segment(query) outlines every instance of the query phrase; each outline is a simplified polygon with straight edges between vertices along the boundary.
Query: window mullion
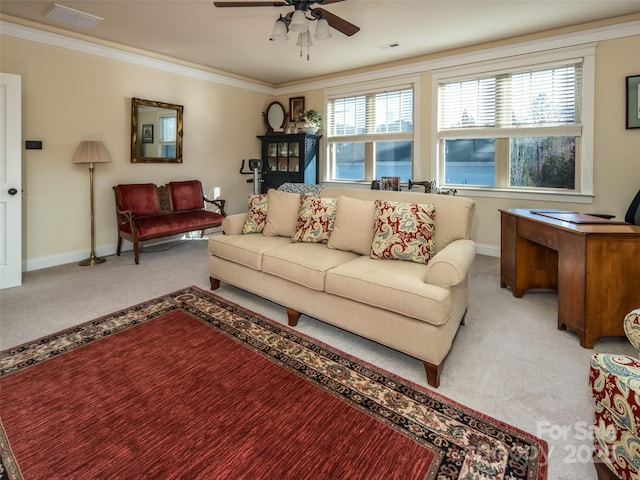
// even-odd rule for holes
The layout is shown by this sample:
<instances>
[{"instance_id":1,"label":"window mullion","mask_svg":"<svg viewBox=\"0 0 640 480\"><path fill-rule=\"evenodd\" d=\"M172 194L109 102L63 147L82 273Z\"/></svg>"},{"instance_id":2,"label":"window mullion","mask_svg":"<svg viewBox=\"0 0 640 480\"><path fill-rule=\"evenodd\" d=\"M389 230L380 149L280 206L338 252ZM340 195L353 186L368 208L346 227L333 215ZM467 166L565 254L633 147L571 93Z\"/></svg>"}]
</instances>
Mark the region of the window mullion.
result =
<instances>
[{"instance_id":1,"label":"window mullion","mask_svg":"<svg viewBox=\"0 0 640 480\"><path fill-rule=\"evenodd\" d=\"M496 167L495 182L496 186L500 188L508 188L510 183L510 138L497 138L495 145L495 163Z\"/></svg>"}]
</instances>

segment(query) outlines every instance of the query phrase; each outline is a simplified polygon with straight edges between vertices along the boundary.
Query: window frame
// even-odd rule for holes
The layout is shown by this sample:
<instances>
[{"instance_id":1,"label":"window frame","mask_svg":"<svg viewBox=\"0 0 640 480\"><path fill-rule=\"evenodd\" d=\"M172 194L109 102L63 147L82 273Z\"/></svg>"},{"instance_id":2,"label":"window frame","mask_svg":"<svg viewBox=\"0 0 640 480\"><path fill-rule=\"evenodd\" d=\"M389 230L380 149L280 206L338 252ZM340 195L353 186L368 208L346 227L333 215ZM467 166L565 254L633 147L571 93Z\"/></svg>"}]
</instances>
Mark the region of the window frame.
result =
<instances>
[{"instance_id":1,"label":"window frame","mask_svg":"<svg viewBox=\"0 0 640 480\"><path fill-rule=\"evenodd\" d=\"M324 118L327 119L325 134L323 138L324 161L321 170L322 183L351 184L370 184L374 178L368 179L368 176L373 176L375 157L373 152L369 158L365 158L365 179L361 180L332 178L335 167L332 160L331 148L334 143L345 143L362 141L366 136L365 148L374 151L373 144L379 141L394 141L407 140L407 132L371 133L360 135L353 135L329 136L330 127L329 120L329 102L336 98L371 94L376 92L402 90L408 88L413 88L413 129L411 133L412 151L410 178L416 178L416 174L420 171L419 163L420 155L420 116L421 106L420 102L421 74L411 74L372 81L329 88L324 90Z\"/></svg>"},{"instance_id":2,"label":"window frame","mask_svg":"<svg viewBox=\"0 0 640 480\"><path fill-rule=\"evenodd\" d=\"M441 83L475 78L485 75L495 74L508 70L524 69L552 66L565 62L569 63L577 58L582 58L582 88L581 92L582 114L582 134L577 138L576 153L576 182L575 189L566 191L532 187L508 187L508 183L509 167L509 157L499 159L497 152L495 166L498 186L466 186L455 185L456 189L473 196L570 202L579 203L591 203L593 199L593 149L594 127L595 75L595 44L556 49L552 51L528 54L445 68L432 71L431 102L431 171L439 186L448 186L444 181L444 156L442 155L440 142L441 136L438 130L439 114L439 99L438 90Z\"/></svg>"}]
</instances>

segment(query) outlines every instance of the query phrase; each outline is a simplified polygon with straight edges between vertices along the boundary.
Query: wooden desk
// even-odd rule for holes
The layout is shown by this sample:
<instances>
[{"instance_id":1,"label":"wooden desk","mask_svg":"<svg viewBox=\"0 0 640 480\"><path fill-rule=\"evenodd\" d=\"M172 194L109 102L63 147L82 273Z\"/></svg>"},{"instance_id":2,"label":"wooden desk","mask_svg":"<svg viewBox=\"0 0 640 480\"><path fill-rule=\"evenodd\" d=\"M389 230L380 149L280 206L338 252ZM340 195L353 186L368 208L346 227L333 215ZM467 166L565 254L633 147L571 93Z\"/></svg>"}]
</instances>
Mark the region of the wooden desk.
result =
<instances>
[{"instance_id":1,"label":"wooden desk","mask_svg":"<svg viewBox=\"0 0 640 480\"><path fill-rule=\"evenodd\" d=\"M582 216L557 215L552 219L553 212L538 210L513 209L501 211L501 287L511 286L514 297L521 298L528 288L552 288L558 290L558 328L574 330L578 335L582 347L593 348L595 341L604 336L624 336L623 319L628 312L640 306L640 227L594 218L593 223L574 223L563 218L589 222L589 218Z\"/></svg>"}]
</instances>

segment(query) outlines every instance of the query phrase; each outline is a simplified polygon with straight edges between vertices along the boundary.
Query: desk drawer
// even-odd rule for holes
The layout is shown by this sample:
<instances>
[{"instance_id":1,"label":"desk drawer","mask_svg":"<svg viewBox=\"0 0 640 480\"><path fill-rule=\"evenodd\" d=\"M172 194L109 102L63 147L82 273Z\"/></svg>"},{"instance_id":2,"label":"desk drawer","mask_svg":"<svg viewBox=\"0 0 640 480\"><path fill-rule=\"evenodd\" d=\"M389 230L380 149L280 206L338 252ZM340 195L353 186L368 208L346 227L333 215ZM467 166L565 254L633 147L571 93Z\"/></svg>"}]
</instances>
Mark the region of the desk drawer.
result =
<instances>
[{"instance_id":1,"label":"desk drawer","mask_svg":"<svg viewBox=\"0 0 640 480\"><path fill-rule=\"evenodd\" d=\"M558 249L558 230L553 227L536 222L530 221L526 219L519 218L517 225L517 235L533 242L547 247L557 251Z\"/></svg>"}]
</instances>

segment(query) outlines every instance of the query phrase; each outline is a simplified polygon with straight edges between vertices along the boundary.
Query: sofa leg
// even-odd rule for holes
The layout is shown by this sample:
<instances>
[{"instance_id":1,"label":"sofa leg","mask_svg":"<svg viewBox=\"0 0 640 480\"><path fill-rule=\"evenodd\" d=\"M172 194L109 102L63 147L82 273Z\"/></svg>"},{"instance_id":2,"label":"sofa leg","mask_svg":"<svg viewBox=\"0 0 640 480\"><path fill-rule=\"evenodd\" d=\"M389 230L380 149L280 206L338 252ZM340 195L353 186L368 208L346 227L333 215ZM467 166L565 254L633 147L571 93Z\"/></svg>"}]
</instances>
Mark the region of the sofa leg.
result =
<instances>
[{"instance_id":1,"label":"sofa leg","mask_svg":"<svg viewBox=\"0 0 640 480\"><path fill-rule=\"evenodd\" d=\"M298 320L301 315L301 313L294 310L290 308L286 307L286 310L288 318L288 325L292 327L293 327L297 326Z\"/></svg>"},{"instance_id":2,"label":"sofa leg","mask_svg":"<svg viewBox=\"0 0 640 480\"><path fill-rule=\"evenodd\" d=\"M220 280L210 276L210 280L211 290L217 290L220 286Z\"/></svg>"},{"instance_id":3,"label":"sofa leg","mask_svg":"<svg viewBox=\"0 0 640 480\"><path fill-rule=\"evenodd\" d=\"M429 362L423 361L423 363L426 373L427 379L427 383L434 388L437 388L439 385L439 380L442 367L443 363L438 364L440 365L435 365Z\"/></svg>"},{"instance_id":4,"label":"sofa leg","mask_svg":"<svg viewBox=\"0 0 640 480\"><path fill-rule=\"evenodd\" d=\"M120 236L118 236L117 249L117 256L120 256L121 252L122 241L122 237Z\"/></svg>"}]
</instances>

